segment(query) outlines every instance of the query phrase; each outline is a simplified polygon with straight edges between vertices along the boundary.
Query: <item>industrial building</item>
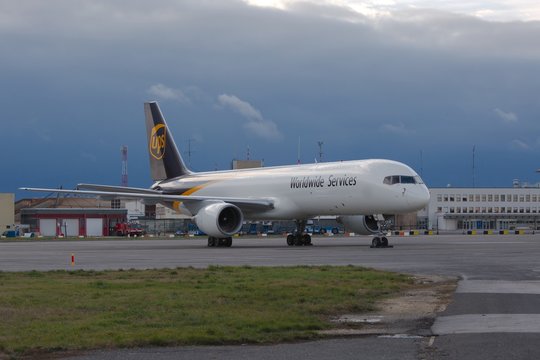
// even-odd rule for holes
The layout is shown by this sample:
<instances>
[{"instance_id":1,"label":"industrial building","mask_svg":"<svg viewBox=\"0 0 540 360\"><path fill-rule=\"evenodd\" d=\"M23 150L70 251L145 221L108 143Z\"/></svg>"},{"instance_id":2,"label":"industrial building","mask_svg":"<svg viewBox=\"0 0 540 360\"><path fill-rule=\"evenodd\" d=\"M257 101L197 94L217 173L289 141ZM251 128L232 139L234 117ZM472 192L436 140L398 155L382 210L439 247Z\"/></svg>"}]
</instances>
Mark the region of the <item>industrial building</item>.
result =
<instances>
[{"instance_id":1,"label":"industrial building","mask_svg":"<svg viewBox=\"0 0 540 360\"><path fill-rule=\"evenodd\" d=\"M14 229L15 222L14 213L14 193L0 193L0 234L4 233L4 231Z\"/></svg>"},{"instance_id":2,"label":"industrial building","mask_svg":"<svg viewBox=\"0 0 540 360\"><path fill-rule=\"evenodd\" d=\"M518 182L514 182L514 188L430 188L431 199L427 207L418 213L418 219L419 227L424 227L429 229L445 231L460 230L511 230L524 229L537 230L540 225L540 186L521 186Z\"/></svg>"}]
</instances>

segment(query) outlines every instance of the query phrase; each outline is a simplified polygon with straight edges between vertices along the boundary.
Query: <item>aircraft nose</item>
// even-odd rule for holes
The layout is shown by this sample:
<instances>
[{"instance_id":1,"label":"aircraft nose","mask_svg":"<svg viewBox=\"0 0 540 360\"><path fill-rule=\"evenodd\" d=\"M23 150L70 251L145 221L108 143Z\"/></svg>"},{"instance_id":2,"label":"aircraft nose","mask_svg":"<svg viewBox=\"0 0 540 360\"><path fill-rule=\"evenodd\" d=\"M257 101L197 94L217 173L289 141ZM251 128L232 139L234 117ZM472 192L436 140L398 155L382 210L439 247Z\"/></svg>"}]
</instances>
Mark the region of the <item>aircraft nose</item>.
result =
<instances>
[{"instance_id":1,"label":"aircraft nose","mask_svg":"<svg viewBox=\"0 0 540 360\"><path fill-rule=\"evenodd\" d=\"M430 200L430 193L428 188L424 185L422 185L422 193L420 197L421 198L420 200L423 205L423 207L427 206Z\"/></svg>"},{"instance_id":2,"label":"aircraft nose","mask_svg":"<svg viewBox=\"0 0 540 360\"><path fill-rule=\"evenodd\" d=\"M426 186L422 184L417 190L412 193L409 194L409 205L417 209L421 209L425 207L429 202L430 198L430 194L429 191Z\"/></svg>"}]
</instances>

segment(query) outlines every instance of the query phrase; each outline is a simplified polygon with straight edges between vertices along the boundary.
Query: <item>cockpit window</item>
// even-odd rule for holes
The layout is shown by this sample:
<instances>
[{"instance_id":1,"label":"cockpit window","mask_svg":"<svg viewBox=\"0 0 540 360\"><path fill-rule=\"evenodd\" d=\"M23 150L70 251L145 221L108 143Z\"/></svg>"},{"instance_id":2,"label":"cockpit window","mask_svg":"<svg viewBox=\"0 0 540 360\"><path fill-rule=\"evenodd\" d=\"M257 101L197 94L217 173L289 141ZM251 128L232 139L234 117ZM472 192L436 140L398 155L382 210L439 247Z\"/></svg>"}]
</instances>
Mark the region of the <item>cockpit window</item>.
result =
<instances>
[{"instance_id":1,"label":"cockpit window","mask_svg":"<svg viewBox=\"0 0 540 360\"><path fill-rule=\"evenodd\" d=\"M417 181L416 177L412 176L398 175L391 175L393 176L388 176L384 178L383 183L388 185L399 184L399 183L406 184L411 184L422 183L418 181Z\"/></svg>"},{"instance_id":2,"label":"cockpit window","mask_svg":"<svg viewBox=\"0 0 540 360\"><path fill-rule=\"evenodd\" d=\"M400 176L401 182L402 183L411 184L415 184L416 182L414 177L412 176Z\"/></svg>"},{"instance_id":3,"label":"cockpit window","mask_svg":"<svg viewBox=\"0 0 540 360\"><path fill-rule=\"evenodd\" d=\"M388 185L392 185L398 183L399 183L399 176L388 176L384 178L383 183Z\"/></svg>"}]
</instances>

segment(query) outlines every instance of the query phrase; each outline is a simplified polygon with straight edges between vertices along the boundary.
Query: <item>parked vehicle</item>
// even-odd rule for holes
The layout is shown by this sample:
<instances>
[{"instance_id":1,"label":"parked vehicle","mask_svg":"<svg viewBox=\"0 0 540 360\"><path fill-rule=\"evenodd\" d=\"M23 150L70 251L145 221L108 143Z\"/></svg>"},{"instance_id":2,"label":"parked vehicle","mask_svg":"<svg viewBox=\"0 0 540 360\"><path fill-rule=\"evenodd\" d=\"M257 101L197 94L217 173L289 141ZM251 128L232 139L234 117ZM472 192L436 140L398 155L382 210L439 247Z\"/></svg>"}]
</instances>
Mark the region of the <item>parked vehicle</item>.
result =
<instances>
[{"instance_id":1,"label":"parked vehicle","mask_svg":"<svg viewBox=\"0 0 540 360\"><path fill-rule=\"evenodd\" d=\"M306 232L312 234L322 234L331 233L335 235L339 233L339 229L336 227L327 226L329 227L322 227L315 225L311 226L307 225L305 229Z\"/></svg>"},{"instance_id":2,"label":"parked vehicle","mask_svg":"<svg viewBox=\"0 0 540 360\"><path fill-rule=\"evenodd\" d=\"M17 237L18 235L18 231L16 230L7 230L2 233L2 236L9 238L13 237Z\"/></svg>"},{"instance_id":3,"label":"parked vehicle","mask_svg":"<svg viewBox=\"0 0 540 360\"><path fill-rule=\"evenodd\" d=\"M140 225L135 223L117 223L115 226L115 234L118 236L124 236L135 237L142 236L144 235L144 231Z\"/></svg>"},{"instance_id":4,"label":"parked vehicle","mask_svg":"<svg viewBox=\"0 0 540 360\"><path fill-rule=\"evenodd\" d=\"M339 234L339 228L335 227L324 227L320 229L319 233L321 234L330 233L335 234L333 235Z\"/></svg>"}]
</instances>

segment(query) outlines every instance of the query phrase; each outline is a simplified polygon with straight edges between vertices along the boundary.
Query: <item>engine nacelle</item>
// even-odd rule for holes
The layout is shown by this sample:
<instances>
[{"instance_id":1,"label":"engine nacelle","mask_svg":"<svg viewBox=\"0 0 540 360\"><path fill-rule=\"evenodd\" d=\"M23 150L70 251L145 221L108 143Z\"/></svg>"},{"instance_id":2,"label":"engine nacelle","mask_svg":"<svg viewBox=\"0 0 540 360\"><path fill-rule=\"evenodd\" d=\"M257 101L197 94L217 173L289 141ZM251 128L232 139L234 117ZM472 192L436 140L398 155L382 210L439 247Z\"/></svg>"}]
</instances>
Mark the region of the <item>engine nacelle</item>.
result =
<instances>
[{"instance_id":1,"label":"engine nacelle","mask_svg":"<svg viewBox=\"0 0 540 360\"><path fill-rule=\"evenodd\" d=\"M376 234L380 232L379 224L373 215L366 216L364 215L349 215L345 216L338 216L337 221L343 224L346 230L363 235L369 235Z\"/></svg>"},{"instance_id":2,"label":"engine nacelle","mask_svg":"<svg viewBox=\"0 0 540 360\"><path fill-rule=\"evenodd\" d=\"M223 202L219 202L210 204L199 210L197 214L193 219L200 230L210 236L219 238L228 237L240 231L243 223L243 215L240 209L235 205Z\"/></svg>"}]
</instances>

